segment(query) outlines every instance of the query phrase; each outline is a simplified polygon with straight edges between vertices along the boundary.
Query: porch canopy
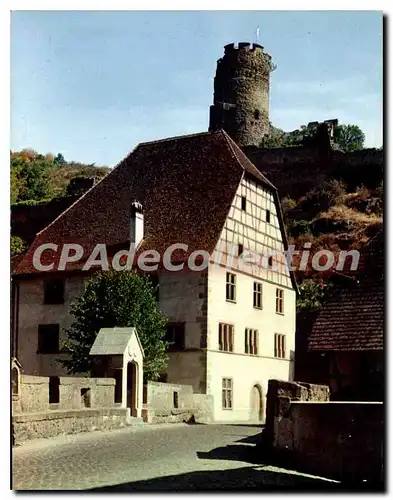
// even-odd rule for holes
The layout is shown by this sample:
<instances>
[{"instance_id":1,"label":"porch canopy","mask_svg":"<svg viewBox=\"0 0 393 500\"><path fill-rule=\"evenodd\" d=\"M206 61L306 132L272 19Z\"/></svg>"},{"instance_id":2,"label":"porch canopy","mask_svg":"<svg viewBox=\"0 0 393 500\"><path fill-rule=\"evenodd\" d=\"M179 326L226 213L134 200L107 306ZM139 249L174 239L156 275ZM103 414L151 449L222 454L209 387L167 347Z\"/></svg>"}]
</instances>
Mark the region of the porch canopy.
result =
<instances>
[{"instance_id":1,"label":"porch canopy","mask_svg":"<svg viewBox=\"0 0 393 500\"><path fill-rule=\"evenodd\" d=\"M112 328L102 328L99 332L90 351L89 355L96 356L109 356L109 364L115 369L122 369L122 396L121 407L129 407L130 397L127 396L133 391L132 399L135 403L135 408L131 408L132 413L136 412L136 416L140 417L142 410L143 380L143 364L144 352L136 328L132 327L114 327ZM128 372L129 363L134 364L134 378L130 387Z\"/></svg>"}]
</instances>

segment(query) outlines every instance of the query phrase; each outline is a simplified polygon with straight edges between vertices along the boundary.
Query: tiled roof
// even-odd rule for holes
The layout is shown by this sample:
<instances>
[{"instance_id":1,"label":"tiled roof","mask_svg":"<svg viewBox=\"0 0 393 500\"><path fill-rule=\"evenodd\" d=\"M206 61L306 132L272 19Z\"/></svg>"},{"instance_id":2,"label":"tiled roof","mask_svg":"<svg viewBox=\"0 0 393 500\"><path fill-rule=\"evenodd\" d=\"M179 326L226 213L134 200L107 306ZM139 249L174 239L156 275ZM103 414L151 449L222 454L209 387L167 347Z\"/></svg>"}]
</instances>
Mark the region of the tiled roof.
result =
<instances>
[{"instance_id":1,"label":"tiled roof","mask_svg":"<svg viewBox=\"0 0 393 500\"><path fill-rule=\"evenodd\" d=\"M348 280L345 285L334 291L325 304L314 324L309 340L309 349L326 351L334 350L347 351L370 350L383 350L384 342L384 235L382 230L364 246L360 261L359 272L357 276L358 283Z\"/></svg>"},{"instance_id":2,"label":"tiled roof","mask_svg":"<svg viewBox=\"0 0 393 500\"><path fill-rule=\"evenodd\" d=\"M16 274L28 274L37 272L33 265L32 258L35 248L44 243L54 243L60 246L65 243L78 243L83 246L86 259L97 243L104 243L109 247L115 248L129 241L131 202L137 200L143 204L145 236L139 251L154 249L162 255L171 244L184 243L188 245L188 253L173 254L174 259L183 259L196 250L205 250L212 253L216 245L240 181L244 174L249 175L273 191L277 197L276 189L256 168L225 132L221 131L196 134L140 144L115 168L105 178L86 193L37 235L31 246L16 269ZM59 258L60 250L54 258L51 251L42 254L42 264L54 262ZM76 269L82 265L78 264L73 266L67 266L67 270Z\"/></svg>"}]
</instances>

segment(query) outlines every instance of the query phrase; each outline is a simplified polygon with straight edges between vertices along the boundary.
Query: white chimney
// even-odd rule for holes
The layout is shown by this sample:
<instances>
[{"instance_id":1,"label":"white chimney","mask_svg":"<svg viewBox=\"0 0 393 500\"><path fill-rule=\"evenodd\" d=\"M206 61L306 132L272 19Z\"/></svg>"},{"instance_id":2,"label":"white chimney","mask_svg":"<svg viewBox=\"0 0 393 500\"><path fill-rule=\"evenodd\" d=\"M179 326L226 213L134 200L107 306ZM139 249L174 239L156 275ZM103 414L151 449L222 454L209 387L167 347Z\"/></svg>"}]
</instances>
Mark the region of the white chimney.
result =
<instances>
[{"instance_id":1,"label":"white chimney","mask_svg":"<svg viewBox=\"0 0 393 500\"><path fill-rule=\"evenodd\" d=\"M144 220L143 209L141 203L134 201L131 206L131 210L130 233L130 242L134 244L136 249L144 237Z\"/></svg>"}]
</instances>

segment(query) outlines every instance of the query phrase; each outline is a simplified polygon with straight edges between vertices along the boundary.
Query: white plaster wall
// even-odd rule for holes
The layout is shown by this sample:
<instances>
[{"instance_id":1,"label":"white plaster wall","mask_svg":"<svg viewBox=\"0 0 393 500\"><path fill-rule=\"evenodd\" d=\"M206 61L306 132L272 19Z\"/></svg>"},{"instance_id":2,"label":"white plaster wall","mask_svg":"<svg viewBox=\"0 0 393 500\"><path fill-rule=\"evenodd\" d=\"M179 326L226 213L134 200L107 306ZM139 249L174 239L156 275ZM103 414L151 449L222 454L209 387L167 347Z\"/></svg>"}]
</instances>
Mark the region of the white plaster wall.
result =
<instances>
[{"instance_id":1,"label":"white plaster wall","mask_svg":"<svg viewBox=\"0 0 393 500\"><path fill-rule=\"evenodd\" d=\"M74 299L82 294L84 286L84 280L82 276L67 276L66 279L64 295L64 303L54 305L44 304L44 287L42 278L35 278L18 281L20 286L19 321L18 360L21 364L24 373L28 375L53 376L65 376L67 373L60 363L55 360L61 356L58 354L37 354L38 346L38 324L60 324L60 339L65 338L64 328L68 328L72 322L72 318L69 313L69 308Z\"/></svg>"},{"instance_id":2,"label":"white plaster wall","mask_svg":"<svg viewBox=\"0 0 393 500\"><path fill-rule=\"evenodd\" d=\"M269 378L276 378L287 380L293 379L294 364L296 297L287 267L282 262L277 264L277 268L272 270L261 269L258 265L245 264L239 259L225 260L231 245L242 243L245 251L249 250L260 254L272 250L284 251L284 246L278 219L278 209L270 192L251 181L243 179L239 186L216 249L220 249L222 258L218 261L216 252L209 267L208 283L207 393L214 396L214 420L246 420L250 419L251 391L253 386L259 383L263 392L263 402L264 408ZM226 353L219 351L219 323L234 324L234 353ZM245 354L245 328L258 329L258 357ZM233 378L233 410L222 409L222 378ZM226 301L226 271L236 274L236 303ZM276 333L286 335L286 359L274 358L274 338ZM262 282L262 309L253 308L253 281ZM284 289L284 314L276 314L276 288ZM241 196L246 196L247 204L246 211L241 210ZM271 211L270 223L266 223L266 209ZM217 261L227 266L217 265Z\"/></svg>"},{"instance_id":3,"label":"white plaster wall","mask_svg":"<svg viewBox=\"0 0 393 500\"><path fill-rule=\"evenodd\" d=\"M209 270L208 287L209 291L208 314L207 394L213 394L215 401L215 420L247 420L249 416L251 389L258 381L266 397L268 380L274 378L289 380L293 379L295 337L295 291L291 289L284 289L284 315L276 314L275 309L276 285L266 281L262 282L262 310L253 308L253 283L256 278L236 272L236 303L226 302L226 268L213 268ZM234 353L226 353L219 351L219 322L234 324ZM221 410L221 393L223 376L233 378L234 390L234 410ZM258 357L245 354L245 328L258 329ZM286 334L286 359L274 358L274 333Z\"/></svg>"}]
</instances>

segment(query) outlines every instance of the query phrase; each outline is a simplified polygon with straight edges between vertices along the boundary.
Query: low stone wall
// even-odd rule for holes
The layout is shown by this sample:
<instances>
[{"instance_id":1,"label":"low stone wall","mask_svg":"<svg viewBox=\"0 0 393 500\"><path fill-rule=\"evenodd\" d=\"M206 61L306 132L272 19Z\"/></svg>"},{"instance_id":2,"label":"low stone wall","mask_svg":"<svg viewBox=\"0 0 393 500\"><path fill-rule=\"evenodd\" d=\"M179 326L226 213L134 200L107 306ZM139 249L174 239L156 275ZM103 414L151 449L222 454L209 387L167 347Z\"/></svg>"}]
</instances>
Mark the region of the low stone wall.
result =
<instances>
[{"instance_id":1,"label":"low stone wall","mask_svg":"<svg viewBox=\"0 0 393 500\"><path fill-rule=\"evenodd\" d=\"M273 445L275 437L277 434L277 424L282 415L286 412L290 405L291 401L329 401L330 397L330 391L328 385L321 385L298 382L293 382L271 379L268 383L268 389L266 407L266 423L264 431L264 446L270 449Z\"/></svg>"},{"instance_id":2,"label":"low stone wall","mask_svg":"<svg viewBox=\"0 0 393 500\"><path fill-rule=\"evenodd\" d=\"M29 413L25 413L14 415L12 420L13 432L13 444L17 445L32 439L50 437L62 434L72 434L80 432L91 431L102 429L115 429L127 425L127 410L120 408L100 408L92 409L69 410L50 410L43 412Z\"/></svg>"},{"instance_id":3,"label":"low stone wall","mask_svg":"<svg viewBox=\"0 0 393 500\"><path fill-rule=\"evenodd\" d=\"M310 384L293 383L271 380L269 384L267 418L263 444L270 457L277 460L278 464L312 474L331 478L352 484L365 482L379 484L383 483L384 446L384 409L382 403L328 401L329 391L327 387Z\"/></svg>"},{"instance_id":4,"label":"low stone wall","mask_svg":"<svg viewBox=\"0 0 393 500\"><path fill-rule=\"evenodd\" d=\"M65 377L60 377L59 396L59 409L74 409L86 407L96 408L103 407L110 407L114 405L114 401L115 379L109 378Z\"/></svg>"},{"instance_id":5,"label":"low stone wall","mask_svg":"<svg viewBox=\"0 0 393 500\"><path fill-rule=\"evenodd\" d=\"M22 412L35 412L49 409L49 378L45 377L26 375L21 375L19 402L20 410Z\"/></svg>"},{"instance_id":6,"label":"low stone wall","mask_svg":"<svg viewBox=\"0 0 393 500\"><path fill-rule=\"evenodd\" d=\"M274 447L283 452L293 465L312 474L328 477L350 483L379 483L383 481L383 474L384 409L382 403L353 402L291 402L289 409L279 422Z\"/></svg>"},{"instance_id":7,"label":"low stone wall","mask_svg":"<svg viewBox=\"0 0 393 500\"><path fill-rule=\"evenodd\" d=\"M45 411L51 409L71 409L90 408L109 407L114 406L114 400L115 380L111 378L66 377L60 377L58 380L58 394L59 398L56 402L50 403L50 381L49 377L45 377L26 375L21 375L20 379L19 394L13 396L13 413L36 412Z\"/></svg>"},{"instance_id":8,"label":"low stone wall","mask_svg":"<svg viewBox=\"0 0 393 500\"><path fill-rule=\"evenodd\" d=\"M212 420L213 410L213 397L205 394L194 394L192 386L188 385L172 384L153 382L148 382L144 389L145 393L143 414L144 420L150 423L193 422L207 423Z\"/></svg>"}]
</instances>

